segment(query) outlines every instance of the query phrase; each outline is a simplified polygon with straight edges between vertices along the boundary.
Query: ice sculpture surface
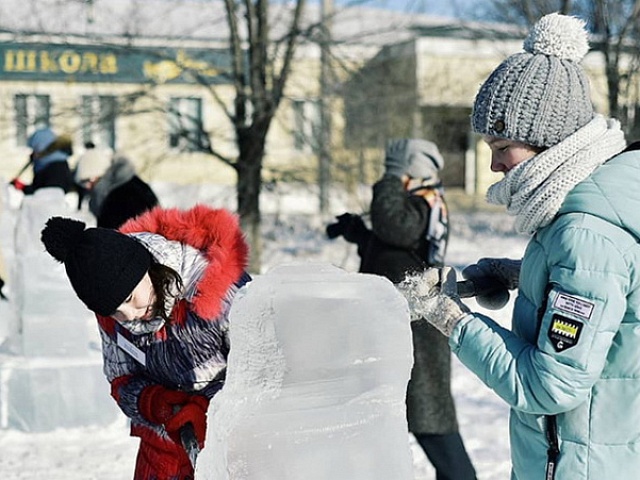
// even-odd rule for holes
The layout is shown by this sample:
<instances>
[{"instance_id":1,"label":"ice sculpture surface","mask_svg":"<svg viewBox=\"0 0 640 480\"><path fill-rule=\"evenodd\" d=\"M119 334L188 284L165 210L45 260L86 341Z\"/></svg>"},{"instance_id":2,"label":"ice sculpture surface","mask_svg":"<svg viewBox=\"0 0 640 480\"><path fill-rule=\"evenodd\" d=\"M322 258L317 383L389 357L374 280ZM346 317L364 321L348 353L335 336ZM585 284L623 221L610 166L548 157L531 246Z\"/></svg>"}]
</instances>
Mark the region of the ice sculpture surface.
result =
<instances>
[{"instance_id":1,"label":"ice sculpture surface","mask_svg":"<svg viewBox=\"0 0 640 480\"><path fill-rule=\"evenodd\" d=\"M114 422L121 413L109 395L110 387L103 374L95 319L73 292L62 264L57 263L45 250L40 240L40 233L49 217L56 215L71 217L78 214L67 203L63 190L54 187L38 189L33 195L24 196L18 211L11 215L14 224L2 223L2 239L11 236L9 262L9 301L2 306L0 322L5 322L5 329L0 340L0 429L13 428L29 432L38 432L89 425L104 425Z\"/></svg>"},{"instance_id":2,"label":"ice sculpture surface","mask_svg":"<svg viewBox=\"0 0 640 480\"><path fill-rule=\"evenodd\" d=\"M388 280L378 276L349 273L328 264L281 266L253 280L237 298L231 310L230 323L231 348L225 386L210 404L209 427L205 449L201 452L196 471L197 480L406 480L414 478L405 413L405 395L413 360L408 308L405 300Z\"/></svg>"}]
</instances>

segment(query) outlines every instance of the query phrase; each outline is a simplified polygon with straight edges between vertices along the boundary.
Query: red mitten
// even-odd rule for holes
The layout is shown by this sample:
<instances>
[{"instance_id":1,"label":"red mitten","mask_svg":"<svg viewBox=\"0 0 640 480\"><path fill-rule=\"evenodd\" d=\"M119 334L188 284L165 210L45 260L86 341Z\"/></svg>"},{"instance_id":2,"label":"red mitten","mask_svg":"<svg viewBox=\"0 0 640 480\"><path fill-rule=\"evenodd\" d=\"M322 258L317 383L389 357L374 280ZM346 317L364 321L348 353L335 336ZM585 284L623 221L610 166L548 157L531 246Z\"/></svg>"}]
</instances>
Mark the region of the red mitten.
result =
<instances>
[{"instance_id":1,"label":"red mitten","mask_svg":"<svg viewBox=\"0 0 640 480\"><path fill-rule=\"evenodd\" d=\"M23 191L26 185L24 182L23 182L18 178L14 178L9 182L16 190Z\"/></svg>"},{"instance_id":2,"label":"red mitten","mask_svg":"<svg viewBox=\"0 0 640 480\"><path fill-rule=\"evenodd\" d=\"M200 395L192 395L187 403L169 420L165 424L165 429L174 442L181 444L180 435L180 429L187 424L191 424L200 448L204 448L207 423L207 419L206 415L209 403L209 399Z\"/></svg>"},{"instance_id":3,"label":"red mitten","mask_svg":"<svg viewBox=\"0 0 640 480\"><path fill-rule=\"evenodd\" d=\"M174 415L177 410L188 402L191 396L186 392L171 390L159 385L154 385L145 388L141 393L139 398L138 405L140 413L150 422L162 425L169 421Z\"/></svg>"}]
</instances>

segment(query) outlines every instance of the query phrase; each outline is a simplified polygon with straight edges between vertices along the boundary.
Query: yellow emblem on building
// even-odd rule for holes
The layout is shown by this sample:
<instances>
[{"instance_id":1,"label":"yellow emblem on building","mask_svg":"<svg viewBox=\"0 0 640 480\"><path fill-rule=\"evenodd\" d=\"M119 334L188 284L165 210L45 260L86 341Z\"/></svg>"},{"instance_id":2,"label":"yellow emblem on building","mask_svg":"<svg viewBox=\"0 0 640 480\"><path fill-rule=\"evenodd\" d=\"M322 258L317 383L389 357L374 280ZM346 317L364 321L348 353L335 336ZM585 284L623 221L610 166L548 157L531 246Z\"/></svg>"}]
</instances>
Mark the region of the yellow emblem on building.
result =
<instances>
[{"instance_id":1,"label":"yellow emblem on building","mask_svg":"<svg viewBox=\"0 0 640 480\"><path fill-rule=\"evenodd\" d=\"M182 50L178 50L175 60L162 60L156 63L145 61L143 65L143 72L146 77L152 80L156 83L164 83L176 79L185 72L209 77L219 75L220 71L205 62L192 59Z\"/></svg>"}]
</instances>

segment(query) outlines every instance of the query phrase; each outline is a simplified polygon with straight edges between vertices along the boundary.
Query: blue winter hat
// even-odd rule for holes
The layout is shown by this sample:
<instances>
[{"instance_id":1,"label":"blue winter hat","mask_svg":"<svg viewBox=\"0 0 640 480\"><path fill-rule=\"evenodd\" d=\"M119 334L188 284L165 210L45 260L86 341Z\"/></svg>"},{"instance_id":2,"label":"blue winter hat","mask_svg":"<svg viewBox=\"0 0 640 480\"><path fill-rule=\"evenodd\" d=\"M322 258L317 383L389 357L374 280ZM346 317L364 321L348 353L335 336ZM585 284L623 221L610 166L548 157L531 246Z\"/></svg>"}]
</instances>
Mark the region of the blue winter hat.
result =
<instances>
[{"instance_id":1,"label":"blue winter hat","mask_svg":"<svg viewBox=\"0 0 640 480\"><path fill-rule=\"evenodd\" d=\"M57 136L52 129L48 128L44 128L35 131L27 141L27 145L36 153L40 153L44 151L48 147L56 140Z\"/></svg>"},{"instance_id":2,"label":"blue winter hat","mask_svg":"<svg viewBox=\"0 0 640 480\"><path fill-rule=\"evenodd\" d=\"M31 148L33 152L34 170L36 173L45 166L51 163L59 161L66 161L71 154L71 141L69 137L56 135L51 128L43 128L35 131L27 141L27 146Z\"/></svg>"}]
</instances>

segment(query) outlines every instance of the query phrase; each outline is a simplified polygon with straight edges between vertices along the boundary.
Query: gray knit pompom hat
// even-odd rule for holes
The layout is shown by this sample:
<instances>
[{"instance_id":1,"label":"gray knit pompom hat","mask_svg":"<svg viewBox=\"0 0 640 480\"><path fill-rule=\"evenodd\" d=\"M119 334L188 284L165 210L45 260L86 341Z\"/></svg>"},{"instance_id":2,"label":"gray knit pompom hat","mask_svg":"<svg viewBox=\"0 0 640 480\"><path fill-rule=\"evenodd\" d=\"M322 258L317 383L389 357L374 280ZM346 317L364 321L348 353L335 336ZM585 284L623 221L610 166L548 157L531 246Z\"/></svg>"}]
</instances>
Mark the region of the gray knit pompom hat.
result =
<instances>
[{"instance_id":1,"label":"gray knit pompom hat","mask_svg":"<svg viewBox=\"0 0 640 480\"><path fill-rule=\"evenodd\" d=\"M505 138L538 147L550 147L559 143L592 120L594 115L589 88L589 81L580 63L589 50L588 38L584 22L577 18L554 13L542 17L534 26L524 42L524 52L512 55L496 68L481 87L476 97L472 114L472 129L479 134Z\"/></svg>"}]
</instances>

